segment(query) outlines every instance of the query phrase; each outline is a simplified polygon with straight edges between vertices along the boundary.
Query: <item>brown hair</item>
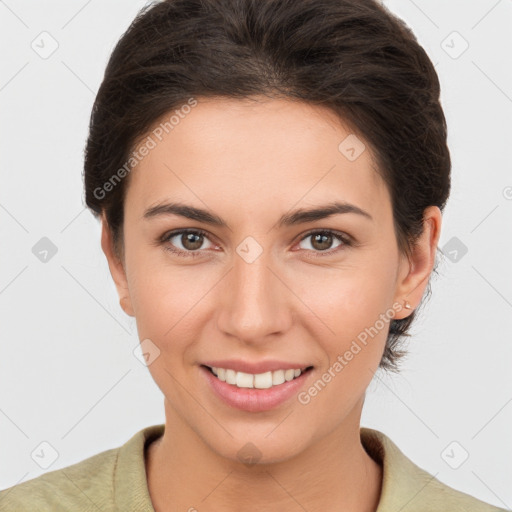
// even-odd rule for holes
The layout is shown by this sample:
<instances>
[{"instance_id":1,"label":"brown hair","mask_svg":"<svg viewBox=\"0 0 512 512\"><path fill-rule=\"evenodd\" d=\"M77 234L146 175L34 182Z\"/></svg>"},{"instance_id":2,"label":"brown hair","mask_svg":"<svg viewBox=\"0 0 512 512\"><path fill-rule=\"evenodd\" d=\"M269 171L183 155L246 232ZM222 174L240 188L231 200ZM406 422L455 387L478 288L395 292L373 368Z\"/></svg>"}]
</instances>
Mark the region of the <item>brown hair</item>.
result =
<instances>
[{"instance_id":1,"label":"brown hair","mask_svg":"<svg viewBox=\"0 0 512 512\"><path fill-rule=\"evenodd\" d=\"M164 0L142 9L118 42L110 58L92 110L84 164L85 202L96 216L104 213L113 237L116 254L123 256L123 203L129 179L123 179L134 148L156 122L194 97L218 97L245 98L263 94L271 98L281 96L328 107L368 143L378 163L378 170L390 190L398 248L407 255L423 229L423 211L433 204L443 210L449 195L451 162L448 148L446 122L440 102L440 85L434 66L409 28L376 0ZM392 321L380 368L398 372L398 361L406 352L398 349L415 317L416 310L406 318ZM426 289L430 295L430 280Z\"/></svg>"}]
</instances>

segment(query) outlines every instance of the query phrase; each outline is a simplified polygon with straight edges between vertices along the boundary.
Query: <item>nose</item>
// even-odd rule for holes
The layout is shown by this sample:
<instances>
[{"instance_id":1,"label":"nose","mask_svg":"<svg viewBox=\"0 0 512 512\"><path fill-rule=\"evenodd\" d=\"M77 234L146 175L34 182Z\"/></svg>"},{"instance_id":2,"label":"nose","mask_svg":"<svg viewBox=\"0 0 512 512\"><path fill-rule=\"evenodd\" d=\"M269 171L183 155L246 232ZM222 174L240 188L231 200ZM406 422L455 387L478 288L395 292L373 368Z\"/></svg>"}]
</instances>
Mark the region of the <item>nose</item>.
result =
<instances>
[{"instance_id":1,"label":"nose","mask_svg":"<svg viewBox=\"0 0 512 512\"><path fill-rule=\"evenodd\" d=\"M219 293L217 324L218 328L225 334L250 344L260 344L265 343L284 333L290 328L292 320L292 302L293 294L287 287L284 278L272 263L272 258L268 251L264 250L256 260L251 262L236 254L233 260L233 266L230 272L226 275Z\"/></svg>"}]
</instances>

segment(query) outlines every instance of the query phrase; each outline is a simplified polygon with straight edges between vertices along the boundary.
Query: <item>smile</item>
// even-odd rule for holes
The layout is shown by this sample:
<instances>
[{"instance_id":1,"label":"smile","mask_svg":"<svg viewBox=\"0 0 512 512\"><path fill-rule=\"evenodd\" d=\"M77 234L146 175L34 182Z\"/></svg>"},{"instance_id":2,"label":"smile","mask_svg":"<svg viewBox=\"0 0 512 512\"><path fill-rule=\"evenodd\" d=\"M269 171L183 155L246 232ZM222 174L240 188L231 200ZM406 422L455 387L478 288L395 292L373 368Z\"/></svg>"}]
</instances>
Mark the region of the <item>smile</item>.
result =
<instances>
[{"instance_id":1,"label":"smile","mask_svg":"<svg viewBox=\"0 0 512 512\"><path fill-rule=\"evenodd\" d=\"M214 367L207 367L219 380L240 388L247 388L266 389L280 385L293 380L298 377L310 367L299 369L293 369L270 371L258 374L253 374L235 371L236 370Z\"/></svg>"}]
</instances>

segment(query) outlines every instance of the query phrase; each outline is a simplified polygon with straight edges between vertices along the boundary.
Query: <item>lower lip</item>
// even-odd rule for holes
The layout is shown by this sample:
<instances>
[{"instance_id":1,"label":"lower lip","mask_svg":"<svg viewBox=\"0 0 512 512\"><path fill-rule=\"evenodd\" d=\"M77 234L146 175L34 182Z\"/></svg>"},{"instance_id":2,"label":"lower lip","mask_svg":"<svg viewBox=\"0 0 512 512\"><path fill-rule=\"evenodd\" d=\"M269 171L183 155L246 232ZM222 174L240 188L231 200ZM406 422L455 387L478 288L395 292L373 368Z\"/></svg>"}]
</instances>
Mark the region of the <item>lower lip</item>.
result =
<instances>
[{"instance_id":1,"label":"lower lip","mask_svg":"<svg viewBox=\"0 0 512 512\"><path fill-rule=\"evenodd\" d=\"M307 370L298 377L267 389L245 388L240 388L222 381L212 374L210 370L200 365L200 369L208 381L212 389L220 399L229 405L238 409L250 412L260 412L269 410L279 406L295 395L304 384L312 370Z\"/></svg>"}]
</instances>

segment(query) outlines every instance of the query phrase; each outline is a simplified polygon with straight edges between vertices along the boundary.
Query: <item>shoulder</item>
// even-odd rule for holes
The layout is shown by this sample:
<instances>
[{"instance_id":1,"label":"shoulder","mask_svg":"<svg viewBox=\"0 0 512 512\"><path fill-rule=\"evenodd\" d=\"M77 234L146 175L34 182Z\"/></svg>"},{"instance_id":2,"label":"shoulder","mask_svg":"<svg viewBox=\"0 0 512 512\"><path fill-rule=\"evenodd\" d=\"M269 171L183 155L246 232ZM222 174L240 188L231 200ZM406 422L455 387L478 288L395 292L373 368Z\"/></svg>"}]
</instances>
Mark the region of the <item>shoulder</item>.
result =
<instances>
[{"instance_id":1,"label":"shoulder","mask_svg":"<svg viewBox=\"0 0 512 512\"><path fill-rule=\"evenodd\" d=\"M75 510L108 510L113 507L112 485L114 470L120 448L114 448L100 453L67 467L45 473L33 479L8 488L0 492L0 511L5 512L9 511L50 510L54 511Z\"/></svg>"},{"instance_id":2,"label":"shoulder","mask_svg":"<svg viewBox=\"0 0 512 512\"><path fill-rule=\"evenodd\" d=\"M421 512L504 512L506 509L496 507L467 494L452 488L440 481L432 475L412 462L398 447L392 440L380 431L362 427L361 432L361 441L369 455L381 464L383 468L383 478L381 496L377 512L386 512L390 510L397 510Z\"/></svg>"},{"instance_id":3,"label":"shoulder","mask_svg":"<svg viewBox=\"0 0 512 512\"><path fill-rule=\"evenodd\" d=\"M147 487L145 464L145 449L148 444L162 435L164 430L164 424L148 426L137 432L123 445L97 454L67 467L48 472L33 479L0 491L0 512L37 512L41 511L62 512L66 511L83 512L105 512L117 510L143 512L147 511L154 512Z\"/></svg>"}]
</instances>

